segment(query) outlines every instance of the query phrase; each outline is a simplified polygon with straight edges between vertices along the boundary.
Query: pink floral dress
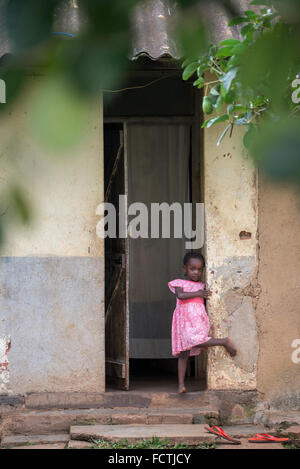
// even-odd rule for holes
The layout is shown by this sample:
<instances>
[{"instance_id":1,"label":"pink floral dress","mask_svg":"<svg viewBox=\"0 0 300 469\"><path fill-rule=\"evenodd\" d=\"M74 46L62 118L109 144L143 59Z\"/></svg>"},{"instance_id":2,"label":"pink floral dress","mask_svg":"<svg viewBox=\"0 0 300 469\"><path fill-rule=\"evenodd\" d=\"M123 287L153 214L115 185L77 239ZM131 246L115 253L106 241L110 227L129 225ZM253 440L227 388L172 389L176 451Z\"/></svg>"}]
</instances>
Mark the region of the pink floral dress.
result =
<instances>
[{"instance_id":1,"label":"pink floral dress","mask_svg":"<svg viewBox=\"0 0 300 469\"><path fill-rule=\"evenodd\" d=\"M206 311L203 298L199 297L180 301L177 297L176 307L173 314L172 327L172 353L175 357L182 351L190 350L190 349L198 344L204 343L210 339L209 335L210 323ZM202 282L197 282L181 279L177 279L168 283L170 290L175 294L175 287L179 287L183 288L184 292L193 292L201 289L205 289L205 284ZM190 352L190 356L199 355L201 352L201 348L199 347Z\"/></svg>"}]
</instances>

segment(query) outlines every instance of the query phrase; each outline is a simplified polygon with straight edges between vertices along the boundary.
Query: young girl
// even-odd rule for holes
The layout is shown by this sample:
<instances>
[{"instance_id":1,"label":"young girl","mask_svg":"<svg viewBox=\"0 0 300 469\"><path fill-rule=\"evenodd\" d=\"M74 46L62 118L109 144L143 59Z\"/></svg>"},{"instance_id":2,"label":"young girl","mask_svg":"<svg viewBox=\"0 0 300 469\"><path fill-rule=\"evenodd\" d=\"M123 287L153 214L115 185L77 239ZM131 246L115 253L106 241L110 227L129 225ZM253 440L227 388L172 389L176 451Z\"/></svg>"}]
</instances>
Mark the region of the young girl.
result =
<instances>
[{"instance_id":1,"label":"young girl","mask_svg":"<svg viewBox=\"0 0 300 469\"><path fill-rule=\"evenodd\" d=\"M173 314L172 329L172 354L178 357L178 379L179 387L178 391L180 395L186 391L184 380L189 356L199 355L203 348L214 346L224 346L231 356L235 356L237 351L229 337L217 339L209 336L210 323L205 309L204 298L211 296L211 291L205 289L205 284L199 281L205 264L204 257L200 254L196 252L189 252L184 255L183 266L186 279L177 279L168 283L170 290L176 294L177 300L176 307Z\"/></svg>"}]
</instances>

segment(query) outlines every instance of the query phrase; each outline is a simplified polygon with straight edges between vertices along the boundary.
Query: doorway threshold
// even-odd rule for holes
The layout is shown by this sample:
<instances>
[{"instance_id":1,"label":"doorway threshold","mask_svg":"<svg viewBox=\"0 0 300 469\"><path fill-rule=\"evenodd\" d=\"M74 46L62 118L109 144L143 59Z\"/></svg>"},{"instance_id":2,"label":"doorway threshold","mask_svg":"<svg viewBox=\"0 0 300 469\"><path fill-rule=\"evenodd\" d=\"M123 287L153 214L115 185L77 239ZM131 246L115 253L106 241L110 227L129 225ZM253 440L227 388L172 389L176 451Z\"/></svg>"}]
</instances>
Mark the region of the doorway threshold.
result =
<instances>
[{"instance_id":1,"label":"doorway threshold","mask_svg":"<svg viewBox=\"0 0 300 469\"><path fill-rule=\"evenodd\" d=\"M135 376L131 377L130 382L130 389L124 392L128 393L132 392L147 393L177 393L178 384L175 376L169 376L165 375L164 377L160 376L156 378L152 376ZM204 379L200 379L192 377L186 379L186 386L187 392L203 392L206 388L206 384ZM106 388L106 392L121 392L108 384Z\"/></svg>"}]
</instances>

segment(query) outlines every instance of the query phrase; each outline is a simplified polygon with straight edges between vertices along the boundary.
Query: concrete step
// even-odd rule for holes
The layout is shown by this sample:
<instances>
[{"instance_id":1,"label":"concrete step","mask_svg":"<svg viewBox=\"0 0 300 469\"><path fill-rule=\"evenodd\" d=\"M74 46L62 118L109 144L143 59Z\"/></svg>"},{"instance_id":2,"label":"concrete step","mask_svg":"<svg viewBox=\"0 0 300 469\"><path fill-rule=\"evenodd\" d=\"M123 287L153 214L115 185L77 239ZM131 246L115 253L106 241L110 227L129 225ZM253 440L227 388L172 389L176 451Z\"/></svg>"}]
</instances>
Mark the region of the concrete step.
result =
<instances>
[{"instance_id":1,"label":"concrete step","mask_svg":"<svg viewBox=\"0 0 300 469\"><path fill-rule=\"evenodd\" d=\"M77 409L38 411L30 411L8 412L2 415L1 431L2 435L33 434L43 434L67 432L72 425L114 424L142 424L146 425L153 424L199 424L208 423L214 425L219 424L219 411L213 407L197 408L157 408L134 408L117 407L113 409Z\"/></svg>"},{"instance_id":2,"label":"concrete step","mask_svg":"<svg viewBox=\"0 0 300 469\"><path fill-rule=\"evenodd\" d=\"M103 425L85 426L72 426L70 430L70 436L72 440L81 440L85 441L100 440L117 441L126 439L130 444L142 440L150 440L155 436L161 439L166 439L171 443L184 443L193 445L205 442L214 443L221 446L225 445L230 446L229 442L218 437L206 431L205 425L175 424L166 425L165 423L160 425L149 425L145 426L139 425L121 425L107 426ZM241 439L245 447L249 447L248 438L252 437L258 433L262 433L266 432L265 426L249 425L237 425L235 426L226 426L222 427L227 434L234 438ZM268 433L272 435L276 435L277 431L268 429Z\"/></svg>"},{"instance_id":3,"label":"concrete step","mask_svg":"<svg viewBox=\"0 0 300 469\"><path fill-rule=\"evenodd\" d=\"M162 440L166 439L170 444L182 443L193 445L198 445L205 442L210 443L215 443L217 448L226 449L281 449L283 445L275 443L249 443L248 438L252 437L257 433L262 433L266 432L265 427L260 425L244 425L224 426L223 428L228 435L241 440L242 444L238 446L233 446L230 442L218 438L214 435L207 432L204 425L200 424L164 424L152 425L137 424L133 425L84 425L72 426L69 433L54 434L48 435L23 435L5 436L2 440L2 447L17 449L61 449L65 448L76 449L87 449L93 447L92 440L103 440L113 442L123 440L127 440L128 444L136 443L142 440L150 440L154 437L158 437ZM299 446L300 430L299 426L294 426L280 433L280 436L288 436L295 446ZM266 430L270 434L279 436L279 432L275 429L271 430Z\"/></svg>"},{"instance_id":4,"label":"concrete step","mask_svg":"<svg viewBox=\"0 0 300 469\"><path fill-rule=\"evenodd\" d=\"M257 413L256 420L257 423L262 423L267 426L271 427L280 428L286 428L293 425L300 425L300 411L289 410L282 411L284 410L272 409L265 409L262 411Z\"/></svg>"},{"instance_id":5,"label":"concrete step","mask_svg":"<svg viewBox=\"0 0 300 469\"><path fill-rule=\"evenodd\" d=\"M2 437L1 442L1 446L10 448L11 447L16 447L30 445L54 445L58 444L62 446L66 446L70 438L68 433L61 433L63 434L39 435L20 435L6 436Z\"/></svg>"},{"instance_id":6,"label":"concrete step","mask_svg":"<svg viewBox=\"0 0 300 469\"><path fill-rule=\"evenodd\" d=\"M154 436L162 439L166 439L171 443L184 443L192 445L197 445L205 442L210 443L214 443L215 437L206 431L203 425L199 425L187 424L183 425L179 424L162 424L158 425L103 425L81 426L72 426L70 430L71 439L76 440L84 440L88 441L97 440L102 440L115 441L126 440L130 443L134 443L143 440L151 440Z\"/></svg>"},{"instance_id":7,"label":"concrete step","mask_svg":"<svg viewBox=\"0 0 300 469\"><path fill-rule=\"evenodd\" d=\"M147 408L195 408L199 407L202 408L211 405L215 400L215 395L208 391L190 392L180 395L176 392L156 392L113 391L102 393L83 393L79 392L63 393L33 393L25 396L24 403L24 407L30 409L49 409L54 408L59 409L77 409L126 407Z\"/></svg>"},{"instance_id":8,"label":"concrete step","mask_svg":"<svg viewBox=\"0 0 300 469\"><path fill-rule=\"evenodd\" d=\"M17 446L10 449L19 450L49 450L63 450L67 448L66 444L62 443L58 443L54 444L37 444L25 446Z\"/></svg>"}]
</instances>

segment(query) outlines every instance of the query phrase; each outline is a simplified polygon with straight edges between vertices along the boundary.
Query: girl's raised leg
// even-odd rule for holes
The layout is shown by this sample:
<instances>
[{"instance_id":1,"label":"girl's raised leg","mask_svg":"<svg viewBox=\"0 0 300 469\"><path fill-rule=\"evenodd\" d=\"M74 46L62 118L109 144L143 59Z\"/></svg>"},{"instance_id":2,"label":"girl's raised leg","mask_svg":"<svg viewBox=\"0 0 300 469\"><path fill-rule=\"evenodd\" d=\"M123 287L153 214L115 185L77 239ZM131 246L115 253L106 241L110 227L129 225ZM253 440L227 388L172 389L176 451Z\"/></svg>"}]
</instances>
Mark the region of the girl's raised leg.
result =
<instances>
[{"instance_id":1,"label":"girl's raised leg","mask_svg":"<svg viewBox=\"0 0 300 469\"><path fill-rule=\"evenodd\" d=\"M178 386L179 384L178 393L181 394L187 391L186 390L184 382L187 366L189 355L189 351L183 351L185 352L181 352L178 358Z\"/></svg>"},{"instance_id":2,"label":"girl's raised leg","mask_svg":"<svg viewBox=\"0 0 300 469\"><path fill-rule=\"evenodd\" d=\"M236 355L237 351L234 345L229 337L225 338L217 339L216 338L212 338L205 342L196 346L197 347L205 348L209 347L218 346L223 346L228 352L232 357Z\"/></svg>"}]
</instances>

